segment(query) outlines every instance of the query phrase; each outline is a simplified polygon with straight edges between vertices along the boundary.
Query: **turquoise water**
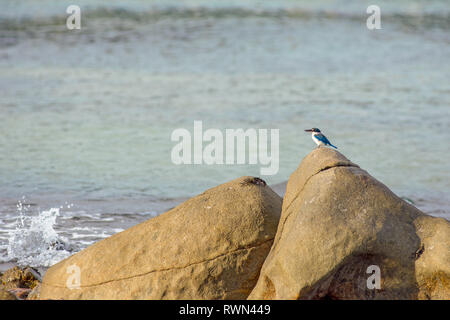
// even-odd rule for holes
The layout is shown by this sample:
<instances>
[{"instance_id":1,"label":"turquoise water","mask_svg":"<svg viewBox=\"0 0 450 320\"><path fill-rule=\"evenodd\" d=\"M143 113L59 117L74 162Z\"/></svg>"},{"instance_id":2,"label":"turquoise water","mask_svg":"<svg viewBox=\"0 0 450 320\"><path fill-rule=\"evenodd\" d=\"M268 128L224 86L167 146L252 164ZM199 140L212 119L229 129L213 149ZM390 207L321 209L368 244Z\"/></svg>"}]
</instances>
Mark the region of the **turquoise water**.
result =
<instances>
[{"instance_id":1,"label":"turquoise water","mask_svg":"<svg viewBox=\"0 0 450 320\"><path fill-rule=\"evenodd\" d=\"M305 129L318 126L344 154L400 195L410 199L425 211L447 217L450 206L450 112L450 35L449 1L380 1L382 30L369 31L366 27L366 9L370 2L360 1L182 1L77 1L82 10L82 30L70 31L65 28L66 8L72 1L1 1L0 19L0 214L10 219L17 215L15 204L25 195L37 212L70 202L75 209L65 211L65 215L93 214L158 213L171 206L164 201L195 195L206 189L243 175L259 175L259 165L176 166L171 162L170 153L175 143L170 140L171 132L179 127L193 131L194 120L202 120L204 128L263 128L280 130L280 169L277 175L262 177L270 184L282 183L294 171L303 157L315 147ZM70 224L60 230L68 232Z\"/></svg>"}]
</instances>

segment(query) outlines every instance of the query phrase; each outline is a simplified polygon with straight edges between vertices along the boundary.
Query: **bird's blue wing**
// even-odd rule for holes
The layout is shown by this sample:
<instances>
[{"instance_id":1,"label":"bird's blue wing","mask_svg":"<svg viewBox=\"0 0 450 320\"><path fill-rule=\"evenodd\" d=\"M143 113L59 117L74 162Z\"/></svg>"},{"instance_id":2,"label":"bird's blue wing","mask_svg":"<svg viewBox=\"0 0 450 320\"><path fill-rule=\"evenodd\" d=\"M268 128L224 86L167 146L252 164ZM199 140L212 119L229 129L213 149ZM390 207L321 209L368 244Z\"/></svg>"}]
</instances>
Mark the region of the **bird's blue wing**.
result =
<instances>
[{"instance_id":1,"label":"bird's blue wing","mask_svg":"<svg viewBox=\"0 0 450 320\"><path fill-rule=\"evenodd\" d=\"M327 138L321 133L314 135L315 139L316 137L317 139L325 144L331 144Z\"/></svg>"},{"instance_id":2,"label":"bird's blue wing","mask_svg":"<svg viewBox=\"0 0 450 320\"><path fill-rule=\"evenodd\" d=\"M315 138L316 138L320 141L324 143L326 145L330 145L332 147L337 149L337 147L330 143L328 139L321 133L317 134L316 133Z\"/></svg>"}]
</instances>

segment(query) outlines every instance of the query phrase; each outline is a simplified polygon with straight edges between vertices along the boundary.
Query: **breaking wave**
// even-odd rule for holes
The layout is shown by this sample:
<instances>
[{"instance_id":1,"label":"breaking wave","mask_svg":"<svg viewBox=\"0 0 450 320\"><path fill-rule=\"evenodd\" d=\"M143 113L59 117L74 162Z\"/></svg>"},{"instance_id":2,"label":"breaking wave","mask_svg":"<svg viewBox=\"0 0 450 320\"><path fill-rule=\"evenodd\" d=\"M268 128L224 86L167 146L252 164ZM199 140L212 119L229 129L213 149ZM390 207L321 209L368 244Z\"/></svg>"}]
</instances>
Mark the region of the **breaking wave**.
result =
<instances>
[{"instance_id":1,"label":"breaking wave","mask_svg":"<svg viewBox=\"0 0 450 320\"><path fill-rule=\"evenodd\" d=\"M58 234L54 228L56 220L60 213L60 208L51 208L50 210L42 211L36 216L28 216L24 214L21 203L18 204L19 216L16 223L16 228L12 231L8 241L7 250L7 256L6 260L15 262L19 265L37 267L43 266L48 267L68 257L75 252L77 248L66 239Z\"/></svg>"}]
</instances>

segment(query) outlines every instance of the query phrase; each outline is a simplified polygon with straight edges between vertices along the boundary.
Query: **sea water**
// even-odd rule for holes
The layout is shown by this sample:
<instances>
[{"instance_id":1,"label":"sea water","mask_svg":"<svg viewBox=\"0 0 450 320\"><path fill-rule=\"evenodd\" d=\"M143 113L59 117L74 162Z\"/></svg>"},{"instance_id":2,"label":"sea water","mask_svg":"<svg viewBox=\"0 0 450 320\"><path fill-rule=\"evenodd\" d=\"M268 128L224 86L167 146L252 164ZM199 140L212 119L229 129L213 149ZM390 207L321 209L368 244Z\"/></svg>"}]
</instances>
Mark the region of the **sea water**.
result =
<instances>
[{"instance_id":1,"label":"sea water","mask_svg":"<svg viewBox=\"0 0 450 320\"><path fill-rule=\"evenodd\" d=\"M376 1L381 10L381 30L368 30L366 25L368 1L98 1L76 1L81 9L81 30L66 29L67 8L73 1L20 1L0 0L0 191L0 261L48 266L86 246L164 211L188 197L242 175L259 175L259 165L175 165L171 160L171 133L178 128L192 129L195 120L201 120L205 128L230 129L279 129L280 164L277 175L261 177L271 185L283 183L315 145L304 129L319 127L342 153L397 193L426 212L438 216L450 218L450 111L450 18L450 4L446 1ZM29 209L20 213L17 207L19 201Z\"/></svg>"}]
</instances>

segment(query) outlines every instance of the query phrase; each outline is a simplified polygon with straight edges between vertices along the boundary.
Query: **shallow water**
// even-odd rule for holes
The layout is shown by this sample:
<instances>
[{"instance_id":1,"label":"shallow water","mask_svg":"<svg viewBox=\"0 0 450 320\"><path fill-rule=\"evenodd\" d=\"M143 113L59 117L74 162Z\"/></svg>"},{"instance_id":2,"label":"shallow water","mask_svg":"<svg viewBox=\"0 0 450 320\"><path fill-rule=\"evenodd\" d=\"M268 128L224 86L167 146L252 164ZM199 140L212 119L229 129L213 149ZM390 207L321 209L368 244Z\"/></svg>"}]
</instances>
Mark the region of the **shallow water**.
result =
<instances>
[{"instance_id":1,"label":"shallow water","mask_svg":"<svg viewBox=\"0 0 450 320\"><path fill-rule=\"evenodd\" d=\"M229 2L207 1L166 2L158 1L78 1L82 11L82 30L69 32L65 27L67 1L2 1L0 20L0 219L0 257L4 260L10 236L18 216L16 205L25 195L32 217L52 208L62 209L53 227L61 236L82 247L166 210L185 198L241 175L259 175L259 165L175 166L170 159L172 131L181 127L192 131L194 120L202 120L204 128L280 128L280 169L277 175L262 177L270 184L285 182L303 157L315 146L303 128L320 127L342 153L403 197L410 199L425 212L450 218L449 114L450 90L450 32L450 6L447 1L378 1L382 14L382 30L370 31L366 28L366 7L372 3L361 1L236 1Z\"/></svg>"}]
</instances>

